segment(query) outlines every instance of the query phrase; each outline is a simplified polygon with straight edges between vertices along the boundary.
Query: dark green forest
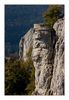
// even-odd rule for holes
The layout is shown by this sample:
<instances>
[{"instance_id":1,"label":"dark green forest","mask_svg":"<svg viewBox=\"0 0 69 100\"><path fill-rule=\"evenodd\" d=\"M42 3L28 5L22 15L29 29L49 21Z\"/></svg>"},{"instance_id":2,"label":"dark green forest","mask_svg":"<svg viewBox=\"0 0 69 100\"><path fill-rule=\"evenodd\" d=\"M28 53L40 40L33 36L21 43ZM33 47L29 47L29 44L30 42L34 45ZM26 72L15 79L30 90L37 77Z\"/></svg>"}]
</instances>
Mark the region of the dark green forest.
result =
<instances>
[{"instance_id":1,"label":"dark green forest","mask_svg":"<svg viewBox=\"0 0 69 100\"><path fill-rule=\"evenodd\" d=\"M21 61L14 59L16 58L13 58L8 61L6 59L5 64L5 95L31 95L34 90L35 86L34 80L35 80L34 72L35 74L35 72L32 60L30 54L31 56L31 50L30 48L28 54L27 52L28 60L24 62L25 61Z\"/></svg>"}]
</instances>

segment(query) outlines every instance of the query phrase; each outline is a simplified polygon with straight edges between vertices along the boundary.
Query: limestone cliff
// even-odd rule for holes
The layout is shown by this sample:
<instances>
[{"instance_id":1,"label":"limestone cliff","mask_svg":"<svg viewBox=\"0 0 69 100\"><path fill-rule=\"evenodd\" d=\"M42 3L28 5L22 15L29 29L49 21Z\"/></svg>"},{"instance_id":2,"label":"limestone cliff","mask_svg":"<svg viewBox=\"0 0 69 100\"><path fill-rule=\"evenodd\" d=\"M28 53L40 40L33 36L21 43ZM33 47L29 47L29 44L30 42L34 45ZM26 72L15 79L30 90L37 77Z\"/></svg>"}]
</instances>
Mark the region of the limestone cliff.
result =
<instances>
[{"instance_id":1,"label":"limestone cliff","mask_svg":"<svg viewBox=\"0 0 69 100\"><path fill-rule=\"evenodd\" d=\"M37 25L39 24L34 24L34 29L33 27L32 31L28 32L29 36L27 35L26 34L23 38L22 47L22 53L21 58L24 58L23 54L26 54L26 52L25 52L27 48L25 50L23 49L25 45L25 42L27 45L27 42L29 43L28 46L29 47L32 43L32 58L35 69L35 89L33 93L31 94L38 95L63 95L64 93L64 19L60 19L54 24L53 29L51 29L47 26L42 25L44 24ZM31 37L31 42L28 41L26 42L25 40L29 40L29 37ZM21 48L21 43L20 46Z\"/></svg>"},{"instance_id":2,"label":"limestone cliff","mask_svg":"<svg viewBox=\"0 0 69 100\"><path fill-rule=\"evenodd\" d=\"M35 89L34 94L39 95L63 95L64 93L64 19L60 19L54 24L53 28L55 31L55 33L53 33L54 31L53 32L49 29L45 30L46 31L42 30L38 32L39 31L35 31L35 34L33 36L33 49L32 56L34 64L35 70L35 84L36 88Z\"/></svg>"},{"instance_id":3,"label":"limestone cliff","mask_svg":"<svg viewBox=\"0 0 69 100\"><path fill-rule=\"evenodd\" d=\"M56 35L58 38L57 42L56 40L55 49L54 63L53 70L53 74L51 84L51 88L50 86L52 93L53 91L53 95L63 95L64 93L64 19L60 19L54 24L53 28L54 28L56 32Z\"/></svg>"},{"instance_id":4,"label":"limestone cliff","mask_svg":"<svg viewBox=\"0 0 69 100\"><path fill-rule=\"evenodd\" d=\"M21 60L25 60L23 61L27 60L27 55L26 55L28 51L30 46L32 45L32 40L33 42L32 38L34 31L33 33L34 29L32 28L22 37L21 38L19 44L19 59Z\"/></svg>"}]
</instances>

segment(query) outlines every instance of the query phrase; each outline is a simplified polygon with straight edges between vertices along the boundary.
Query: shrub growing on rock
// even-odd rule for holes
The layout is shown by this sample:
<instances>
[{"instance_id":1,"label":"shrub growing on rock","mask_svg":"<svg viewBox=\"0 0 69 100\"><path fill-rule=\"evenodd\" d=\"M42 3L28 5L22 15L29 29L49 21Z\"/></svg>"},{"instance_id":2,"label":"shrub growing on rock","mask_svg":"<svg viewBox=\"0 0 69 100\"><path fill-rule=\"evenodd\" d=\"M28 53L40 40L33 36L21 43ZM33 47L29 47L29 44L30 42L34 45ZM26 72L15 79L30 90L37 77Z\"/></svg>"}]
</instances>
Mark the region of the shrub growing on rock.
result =
<instances>
[{"instance_id":1,"label":"shrub growing on rock","mask_svg":"<svg viewBox=\"0 0 69 100\"><path fill-rule=\"evenodd\" d=\"M44 22L48 25L52 27L55 22L60 18L64 16L64 9L63 5L50 5L47 10L47 11L43 13Z\"/></svg>"}]
</instances>

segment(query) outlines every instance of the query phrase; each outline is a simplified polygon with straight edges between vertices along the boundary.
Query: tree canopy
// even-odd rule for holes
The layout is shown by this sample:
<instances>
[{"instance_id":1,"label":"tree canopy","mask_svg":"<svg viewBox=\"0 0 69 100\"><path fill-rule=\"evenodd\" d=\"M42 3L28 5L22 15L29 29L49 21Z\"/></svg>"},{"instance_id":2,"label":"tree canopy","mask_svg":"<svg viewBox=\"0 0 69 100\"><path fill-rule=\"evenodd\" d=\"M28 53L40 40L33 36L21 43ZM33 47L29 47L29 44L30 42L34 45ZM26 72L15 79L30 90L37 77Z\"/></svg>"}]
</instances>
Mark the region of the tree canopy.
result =
<instances>
[{"instance_id":1,"label":"tree canopy","mask_svg":"<svg viewBox=\"0 0 69 100\"><path fill-rule=\"evenodd\" d=\"M21 61L14 59L10 59L10 60L5 62L5 94L8 95L31 95L34 90L35 86L35 72L32 60L30 56L31 56L32 50L30 52L30 48L28 54L29 54L31 55L26 55L31 59L28 59L28 60L24 62L25 61Z\"/></svg>"},{"instance_id":2,"label":"tree canopy","mask_svg":"<svg viewBox=\"0 0 69 100\"><path fill-rule=\"evenodd\" d=\"M43 14L44 21L45 23L46 24L52 27L55 22L60 18L64 16L64 6L62 5L50 5L47 10L47 12L46 10Z\"/></svg>"}]
</instances>

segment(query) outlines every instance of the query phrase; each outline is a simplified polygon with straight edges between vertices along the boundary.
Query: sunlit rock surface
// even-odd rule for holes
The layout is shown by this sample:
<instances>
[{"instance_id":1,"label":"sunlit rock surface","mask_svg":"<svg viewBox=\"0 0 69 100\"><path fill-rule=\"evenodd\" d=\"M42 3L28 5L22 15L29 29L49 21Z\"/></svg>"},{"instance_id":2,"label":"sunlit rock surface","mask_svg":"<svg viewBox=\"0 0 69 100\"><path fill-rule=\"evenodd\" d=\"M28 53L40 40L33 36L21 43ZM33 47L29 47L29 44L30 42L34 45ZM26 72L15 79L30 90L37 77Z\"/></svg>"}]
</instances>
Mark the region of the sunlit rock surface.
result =
<instances>
[{"instance_id":1,"label":"sunlit rock surface","mask_svg":"<svg viewBox=\"0 0 69 100\"><path fill-rule=\"evenodd\" d=\"M35 91L35 95L37 92L37 96L39 93L41 95L45 95L45 94L50 87L51 80L52 76L53 58L52 60L53 56L53 42L51 38L51 32L49 28L45 28L47 29L42 30L44 29L38 30L35 29L35 34L33 34L33 46L32 57L35 69L35 87L36 85Z\"/></svg>"},{"instance_id":2,"label":"sunlit rock surface","mask_svg":"<svg viewBox=\"0 0 69 100\"><path fill-rule=\"evenodd\" d=\"M63 95L64 93L64 19L60 19L54 24L53 28L54 28L56 32L56 36L58 36L58 40L56 42L55 47L55 51L54 64L53 71L53 75L51 83L51 90L53 93L53 95Z\"/></svg>"},{"instance_id":3,"label":"sunlit rock surface","mask_svg":"<svg viewBox=\"0 0 69 100\"><path fill-rule=\"evenodd\" d=\"M32 44L32 40L33 42L32 38L34 31L33 33L34 29L32 28L22 37L21 38L19 44L19 59L22 60L26 61L27 59L27 53L29 49L29 48Z\"/></svg>"},{"instance_id":4,"label":"sunlit rock surface","mask_svg":"<svg viewBox=\"0 0 69 100\"><path fill-rule=\"evenodd\" d=\"M36 88L35 89L34 94L39 95L63 95L64 93L64 19L60 19L54 24L53 28L55 31L55 35L50 31L51 30L46 28L45 32L43 29L43 31L41 30L39 31L35 30L35 34L33 36L33 53L32 51L34 65L35 69L35 84Z\"/></svg>"},{"instance_id":5,"label":"sunlit rock surface","mask_svg":"<svg viewBox=\"0 0 69 100\"><path fill-rule=\"evenodd\" d=\"M35 89L32 94L35 95L63 95L64 93L64 19L60 19L54 24L53 29L53 30L48 27L49 26L45 26L42 24L34 24L34 27L29 30L25 35L25 36L21 38L19 45L19 55L21 60L26 60L27 58L26 54L30 46L32 46L32 58L35 69Z\"/></svg>"}]
</instances>

